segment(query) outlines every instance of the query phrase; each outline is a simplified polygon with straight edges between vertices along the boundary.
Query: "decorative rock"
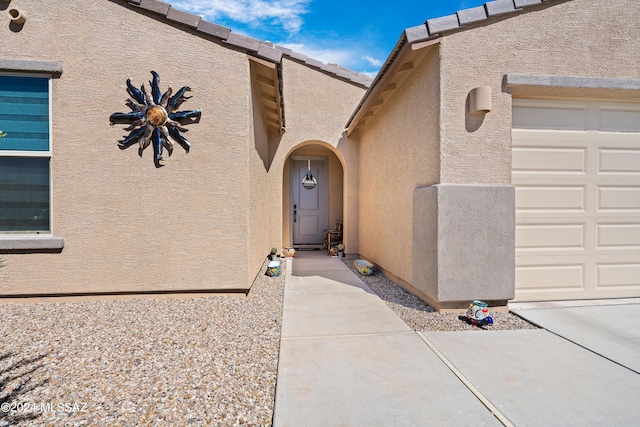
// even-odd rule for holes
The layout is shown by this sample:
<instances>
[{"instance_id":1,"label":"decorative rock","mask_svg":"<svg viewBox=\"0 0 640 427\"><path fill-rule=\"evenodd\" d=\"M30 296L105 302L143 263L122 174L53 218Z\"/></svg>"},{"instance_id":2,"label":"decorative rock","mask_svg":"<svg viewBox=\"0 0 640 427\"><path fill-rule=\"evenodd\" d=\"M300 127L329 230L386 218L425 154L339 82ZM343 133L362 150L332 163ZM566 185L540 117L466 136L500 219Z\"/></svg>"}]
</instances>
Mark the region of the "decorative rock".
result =
<instances>
[{"instance_id":1,"label":"decorative rock","mask_svg":"<svg viewBox=\"0 0 640 427\"><path fill-rule=\"evenodd\" d=\"M120 300L59 303L3 304L0 309L3 321L0 325L0 396L9 397L8 403L23 409L30 405L27 412L10 412L0 419L0 425L39 426L62 425L72 426L159 425L270 425L273 412L280 336L284 275L273 279L260 274L247 297L223 296L164 299L143 298Z\"/></svg>"},{"instance_id":2,"label":"decorative rock","mask_svg":"<svg viewBox=\"0 0 640 427\"><path fill-rule=\"evenodd\" d=\"M359 276L362 281L375 293L410 327L418 331L444 331L483 330L462 320L465 317L455 313L440 313L421 299L409 292L380 273L377 272L369 276ZM511 313L491 312L494 324L486 326L484 330L535 329L537 328L526 321ZM352 262L348 260L342 260L352 271L358 272Z\"/></svg>"}]
</instances>

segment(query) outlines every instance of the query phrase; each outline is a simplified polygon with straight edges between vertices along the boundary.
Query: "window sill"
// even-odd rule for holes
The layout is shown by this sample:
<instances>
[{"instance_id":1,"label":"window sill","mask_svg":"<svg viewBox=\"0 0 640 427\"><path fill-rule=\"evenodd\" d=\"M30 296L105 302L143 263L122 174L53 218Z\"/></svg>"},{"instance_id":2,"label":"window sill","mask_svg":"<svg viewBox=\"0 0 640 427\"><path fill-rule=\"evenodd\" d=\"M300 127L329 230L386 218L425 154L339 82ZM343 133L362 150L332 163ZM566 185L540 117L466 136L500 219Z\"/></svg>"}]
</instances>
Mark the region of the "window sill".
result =
<instances>
[{"instance_id":1,"label":"window sill","mask_svg":"<svg viewBox=\"0 0 640 427\"><path fill-rule=\"evenodd\" d=\"M0 238L0 253L17 253L40 252L61 252L64 246L64 238L60 237L23 237L21 238Z\"/></svg>"}]
</instances>

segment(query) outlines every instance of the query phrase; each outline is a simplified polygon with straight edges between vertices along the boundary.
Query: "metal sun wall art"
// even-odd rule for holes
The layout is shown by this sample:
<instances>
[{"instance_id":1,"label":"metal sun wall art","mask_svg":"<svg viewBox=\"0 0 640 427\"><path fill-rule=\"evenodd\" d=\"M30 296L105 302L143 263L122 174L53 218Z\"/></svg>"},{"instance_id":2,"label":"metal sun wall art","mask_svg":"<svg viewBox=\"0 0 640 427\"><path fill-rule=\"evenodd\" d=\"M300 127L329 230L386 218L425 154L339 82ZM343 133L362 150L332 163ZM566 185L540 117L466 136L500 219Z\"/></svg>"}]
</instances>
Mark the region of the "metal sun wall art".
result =
<instances>
[{"instance_id":1,"label":"metal sun wall art","mask_svg":"<svg viewBox=\"0 0 640 427\"><path fill-rule=\"evenodd\" d=\"M113 113L110 117L110 124L128 124L124 131L130 131L129 135L117 142L120 149L125 149L138 142L139 146L138 153L141 157L144 150L153 142L154 162L156 168L163 166L160 162L162 161L163 147L167 149L170 157L173 151L173 140L182 146L188 154L190 147L190 143L181 133L189 130L181 126L199 122L201 115L201 110L176 111L185 101L191 98L184 95L192 89L185 85L172 96L172 90L170 86L163 95L160 90L160 76L154 71L150 71L154 78L150 82L151 94L147 93L143 83L139 89L132 84L130 78L126 80L127 87L126 91L131 97L125 103L132 111L127 113Z\"/></svg>"}]
</instances>

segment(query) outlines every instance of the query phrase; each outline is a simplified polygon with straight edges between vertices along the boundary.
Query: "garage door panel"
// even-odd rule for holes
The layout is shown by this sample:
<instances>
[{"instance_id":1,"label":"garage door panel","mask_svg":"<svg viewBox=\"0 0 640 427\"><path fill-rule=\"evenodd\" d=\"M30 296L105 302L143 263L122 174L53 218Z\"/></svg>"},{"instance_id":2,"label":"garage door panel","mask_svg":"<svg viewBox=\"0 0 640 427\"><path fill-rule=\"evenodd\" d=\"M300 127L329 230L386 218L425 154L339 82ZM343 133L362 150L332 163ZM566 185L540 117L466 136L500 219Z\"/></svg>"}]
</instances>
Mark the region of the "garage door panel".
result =
<instances>
[{"instance_id":1,"label":"garage door panel","mask_svg":"<svg viewBox=\"0 0 640 427\"><path fill-rule=\"evenodd\" d=\"M636 290L640 291L640 262L634 263L619 263L611 264L603 263L597 264L597 288L626 288L632 290Z\"/></svg>"},{"instance_id":2,"label":"garage door panel","mask_svg":"<svg viewBox=\"0 0 640 427\"><path fill-rule=\"evenodd\" d=\"M640 149L623 149L601 148L600 147L599 152L598 173L612 173L620 175L625 175L629 174L634 175L640 174Z\"/></svg>"},{"instance_id":3,"label":"garage door panel","mask_svg":"<svg viewBox=\"0 0 640 427\"><path fill-rule=\"evenodd\" d=\"M531 172L544 174L549 173L572 174L586 174L586 148L553 148L531 147L515 147L513 150L513 160L512 167L514 172Z\"/></svg>"},{"instance_id":4,"label":"garage door panel","mask_svg":"<svg viewBox=\"0 0 640 427\"><path fill-rule=\"evenodd\" d=\"M516 280L519 290L530 291L543 291L547 289L562 290L580 291L584 290L585 282L585 264L541 264L537 265L516 266Z\"/></svg>"},{"instance_id":5,"label":"garage door panel","mask_svg":"<svg viewBox=\"0 0 640 427\"><path fill-rule=\"evenodd\" d=\"M640 212L640 186L598 186L598 212L617 211L629 211Z\"/></svg>"},{"instance_id":6,"label":"garage door panel","mask_svg":"<svg viewBox=\"0 0 640 427\"><path fill-rule=\"evenodd\" d=\"M605 224L599 223L597 226L597 248L602 249L613 250L618 249L622 250L633 249L640 249L640 223L623 224Z\"/></svg>"},{"instance_id":7,"label":"garage door panel","mask_svg":"<svg viewBox=\"0 0 640 427\"><path fill-rule=\"evenodd\" d=\"M601 111L601 126L600 130L604 131L627 132L640 132L640 111L636 110L603 108Z\"/></svg>"},{"instance_id":8,"label":"garage door panel","mask_svg":"<svg viewBox=\"0 0 640 427\"><path fill-rule=\"evenodd\" d=\"M582 130L586 129L587 123L587 111L586 106L570 106L553 108L546 106L524 106L518 109L514 109L512 119L514 128L523 129L536 129L571 130Z\"/></svg>"},{"instance_id":9,"label":"garage door panel","mask_svg":"<svg viewBox=\"0 0 640 427\"><path fill-rule=\"evenodd\" d=\"M536 100L514 100L512 179L516 195L516 300L640 297L640 104Z\"/></svg>"},{"instance_id":10,"label":"garage door panel","mask_svg":"<svg viewBox=\"0 0 640 427\"><path fill-rule=\"evenodd\" d=\"M584 212L586 205L586 190L585 186L519 186L515 188L516 207L516 211L526 212L535 211L539 212L543 211L548 213L555 212Z\"/></svg>"},{"instance_id":11,"label":"garage door panel","mask_svg":"<svg viewBox=\"0 0 640 427\"><path fill-rule=\"evenodd\" d=\"M516 243L516 251L522 251L529 250L533 251L564 250L581 250L585 249L585 224L529 224L527 225L517 225L515 241Z\"/></svg>"}]
</instances>

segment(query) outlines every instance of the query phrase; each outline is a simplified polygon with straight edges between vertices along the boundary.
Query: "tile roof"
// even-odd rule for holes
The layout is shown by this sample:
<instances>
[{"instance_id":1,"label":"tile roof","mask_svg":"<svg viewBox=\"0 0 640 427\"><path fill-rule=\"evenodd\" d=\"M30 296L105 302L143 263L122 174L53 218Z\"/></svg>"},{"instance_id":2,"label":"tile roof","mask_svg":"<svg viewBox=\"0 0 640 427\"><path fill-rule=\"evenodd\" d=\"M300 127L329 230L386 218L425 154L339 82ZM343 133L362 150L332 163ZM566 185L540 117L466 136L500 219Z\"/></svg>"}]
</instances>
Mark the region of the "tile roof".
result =
<instances>
[{"instance_id":1,"label":"tile roof","mask_svg":"<svg viewBox=\"0 0 640 427\"><path fill-rule=\"evenodd\" d=\"M157 0L128 0L129 5L160 15L165 19L188 27L209 36L220 39L223 45L229 45L271 62L281 63L282 55L332 76L362 87L367 88L374 82L372 78L336 64L326 64L286 48L234 33L229 28L207 21L196 15L174 8L168 3Z\"/></svg>"},{"instance_id":2,"label":"tile roof","mask_svg":"<svg viewBox=\"0 0 640 427\"><path fill-rule=\"evenodd\" d=\"M349 134L358 126L356 122L360 119L362 108L366 109L372 94L378 90L379 82L384 78L402 49L408 44L412 45L417 43L433 41L434 44L442 37L448 34L474 28L485 23L489 24L496 20L522 13L533 6L550 5L554 3L566 2L571 0L497 0L484 3L484 5L458 11L454 14L437 18L429 19L423 24L405 29L397 43L371 84L357 107L345 126Z\"/></svg>"},{"instance_id":3,"label":"tile roof","mask_svg":"<svg viewBox=\"0 0 640 427\"><path fill-rule=\"evenodd\" d=\"M541 4L568 0L497 0L488 2L481 6L458 11L454 14L442 17L430 19L423 24L415 27L408 28L403 32L409 43L421 42L430 39L439 37L445 33L463 29L465 26L487 20L496 17L511 14L520 13L523 9Z\"/></svg>"}]
</instances>

